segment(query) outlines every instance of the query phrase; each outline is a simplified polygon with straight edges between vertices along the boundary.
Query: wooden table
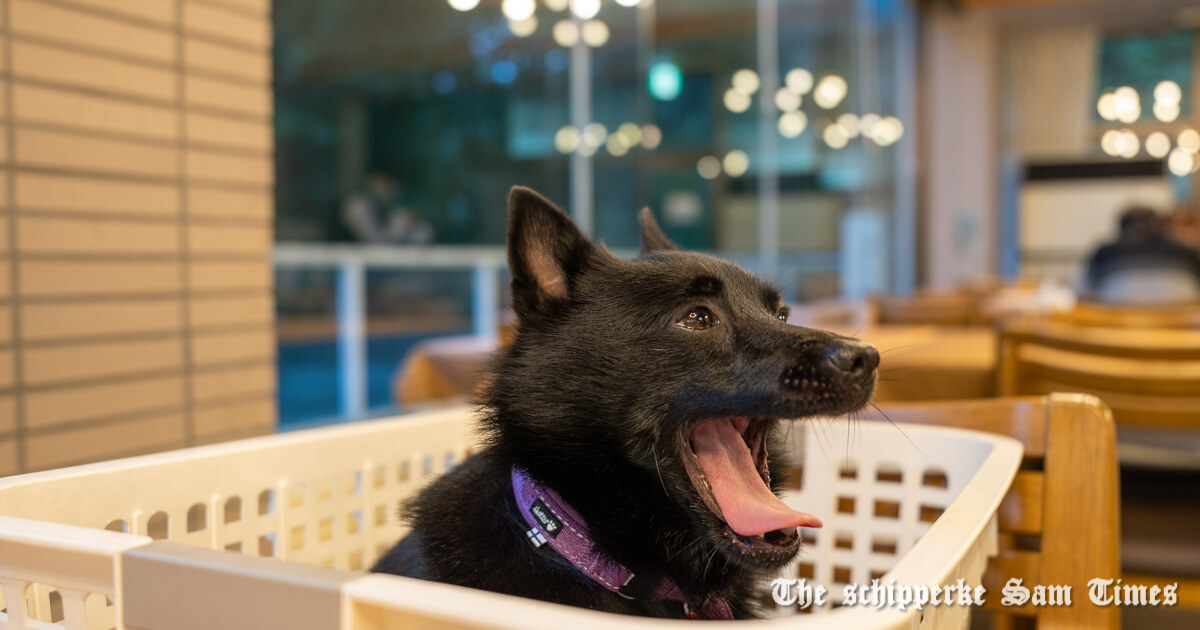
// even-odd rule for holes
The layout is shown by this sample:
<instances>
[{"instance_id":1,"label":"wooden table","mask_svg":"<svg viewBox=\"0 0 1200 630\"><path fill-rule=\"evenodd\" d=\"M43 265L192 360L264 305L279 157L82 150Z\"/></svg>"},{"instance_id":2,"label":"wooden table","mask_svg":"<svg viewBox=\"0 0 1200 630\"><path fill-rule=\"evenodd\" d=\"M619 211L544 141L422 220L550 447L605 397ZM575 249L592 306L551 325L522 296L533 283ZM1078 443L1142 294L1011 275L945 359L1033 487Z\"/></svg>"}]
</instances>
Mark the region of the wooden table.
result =
<instances>
[{"instance_id":1,"label":"wooden table","mask_svg":"<svg viewBox=\"0 0 1200 630\"><path fill-rule=\"evenodd\" d=\"M995 391L996 342L992 329L980 327L948 327L900 325L864 328L855 336L876 345L881 354L880 376L875 399L881 401L912 400L936 400L992 397ZM487 357L496 347L466 336L426 341L414 347L398 374L395 390L400 405L429 404L466 398L477 388ZM838 331L847 334L855 331Z\"/></svg>"},{"instance_id":2,"label":"wooden table","mask_svg":"<svg viewBox=\"0 0 1200 630\"><path fill-rule=\"evenodd\" d=\"M995 373L997 362L995 333L988 327L955 327L899 325L864 328L855 336L876 346L882 355L875 400L888 401L939 400L991 397L995 395ZM854 331L840 331L846 334Z\"/></svg>"}]
</instances>

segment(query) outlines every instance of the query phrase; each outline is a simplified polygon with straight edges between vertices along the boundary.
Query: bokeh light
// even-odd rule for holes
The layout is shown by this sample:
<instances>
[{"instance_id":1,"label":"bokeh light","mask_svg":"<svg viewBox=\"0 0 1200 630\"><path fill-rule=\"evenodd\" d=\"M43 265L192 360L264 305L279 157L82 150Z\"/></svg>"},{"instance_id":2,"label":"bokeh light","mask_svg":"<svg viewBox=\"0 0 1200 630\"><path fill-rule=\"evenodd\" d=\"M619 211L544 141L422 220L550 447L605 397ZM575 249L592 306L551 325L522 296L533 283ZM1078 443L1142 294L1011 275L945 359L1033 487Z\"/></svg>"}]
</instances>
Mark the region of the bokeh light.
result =
<instances>
[{"instance_id":1,"label":"bokeh light","mask_svg":"<svg viewBox=\"0 0 1200 630\"><path fill-rule=\"evenodd\" d=\"M678 97L683 87L683 74L676 64L668 60L661 60L652 64L647 75L648 90L655 99L662 101L671 101Z\"/></svg>"},{"instance_id":2,"label":"bokeh light","mask_svg":"<svg viewBox=\"0 0 1200 630\"><path fill-rule=\"evenodd\" d=\"M1149 134L1145 142L1145 148L1147 153L1153 157L1161 159L1169 154L1171 147L1171 142L1169 137L1163 132L1154 132Z\"/></svg>"},{"instance_id":3,"label":"bokeh light","mask_svg":"<svg viewBox=\"0 0 1200 630\"><path fill-rule=\"evenodd\" d=\"M799 95L804 95L812 90L814 83L814 78L812 74L809 70L802 68L794 68L785 75L785 84L788 89Z\"/></svg>"},{"instance_id":4,"label":"bokeh light","mask_svg":"<svg viewBox=\"0 0 1200 630\"><path fill-rule=\"evenodd\" d=\"M731 81L734 89L743 94L748 96L754 94L760 88L760 79L758 74L752 69L740 69L733 74Z\"/></svg>"},{"instance_id":5,"label":"bokeh light","mask_svg":"<svg viewBox=\"0 0 1200 630\"><path fill-rule=\"evenodd\" d=\"M536 9L535 0L503 0L501 6L501 11L509 20L516 21L521 21L529 18L533 16Z\"/></svg>"},{"instance_id":6,"label":"bokeh light","mask_svg":"<svg viewBox=\"0 0 1200 630\"><path fill-rule=\"evenodd\" d=\"M732 177L739 177L747 172L749 165L749 160L748 156L744 151L738 150L734 150L727 153L723 160L722 165L726 174Z\"/></svg>"},{"instance_id":7,"label":"bokeh light","mask_svg":"<svg viewBox=\"0 0 1200 630\"><path fill-rule=\"evenodd\" d=\"M580 18L586 20L593 18L598 14L601 6L600 0L570 0L570 8L573 13Z\"/></svg>"},{"instance_id":8,"label":"bokeh light","mask_svg":"<svg viewBox=\"0 0 1200 630\"><path fill-rule=\"evenodd\" d=\"M710 180L714 179L720 175L721 171L721 161L716 157L711 155L700 158L697 164L697 171L702 178Z\"/></svg>"},{"instance_id":9,"label":"bokeh light","mask_svg":"<svg viewBox=\"0 0 1200 630\"><path fill-rule=\"evenodd\" d=\"M581 36L584 42L591 47L599 47L604 45L608 41L610 33L607 24L600 20L589 20L583 24Z\"/></svg>"},{"instance_id":10,"label":"bokeh light","mask_svg":"<svg viewBox=\"0 0 1200 630\"><path fill-rule=\"evenodd\" d=\"M778 121L777 126L779 133L786 138L793 138L797 137L803 132L807 125L807 116L801 111L790 111L781 115Z\"/></svg>"},{"instance_id":11,"label":"bokeh light","mask_svg":"<svg viewBox=\"0 0 1200 630\"><path fill-rule=\"evenodd\" d=\"M813 98L818 106L825 109L831 109L835 107L844 99L848 92L848 86L844 78L837 75L827 75L821 79L814 89Z\"/></svg>"},{"instance_id":12,"label":"bokeh light","mask_svg":"<svg viewBox=\"0 0 1200 630\"><path fill-rule=\"evenodd\" d=\"M789 112L797 110L801 105L802 101L802 97L798 94L785 87L778 89L774 97L775 104L778 109L785 112Z\"/></svg>"},{"instance_id":13,"label":"bokeh light","mask_svg":"<svg viewBox=\"0 0 1200 630\"><path fill-rule=\"evenodd\" d=\"M746 111L751 106L751 97L735 88L728 88L724 94L723 101L726 108L733 113L741 113Z\"/></svg>"}]
</instances>

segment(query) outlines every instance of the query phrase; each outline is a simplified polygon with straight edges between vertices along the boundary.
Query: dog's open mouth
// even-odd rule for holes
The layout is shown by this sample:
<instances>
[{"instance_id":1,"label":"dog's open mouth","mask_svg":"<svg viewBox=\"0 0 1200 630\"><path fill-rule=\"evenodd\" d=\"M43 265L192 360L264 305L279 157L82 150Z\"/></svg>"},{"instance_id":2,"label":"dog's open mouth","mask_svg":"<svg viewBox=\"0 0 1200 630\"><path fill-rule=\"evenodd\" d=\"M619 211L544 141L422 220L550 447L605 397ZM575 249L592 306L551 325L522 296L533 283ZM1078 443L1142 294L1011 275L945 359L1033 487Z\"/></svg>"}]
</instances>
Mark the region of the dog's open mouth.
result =
<instances>
[{"instance_id":1,"label":"dog's open mouth","mask_svg":"<svg viewBox=\"0 0 1200 630\"><path fill-rule=\"evenodd\" d=\"M694 486L707 507L727 524L733 535L732 542L745 553L756 556L792 555L799 544L798 527L821 527L821 522L813 515L793 510L771 492L766 447L767 430L773 421L767 418L733 417L707 420L693 427L688 436L689 447L684 454L685 467Z\"/></svg>"}]
</instances>

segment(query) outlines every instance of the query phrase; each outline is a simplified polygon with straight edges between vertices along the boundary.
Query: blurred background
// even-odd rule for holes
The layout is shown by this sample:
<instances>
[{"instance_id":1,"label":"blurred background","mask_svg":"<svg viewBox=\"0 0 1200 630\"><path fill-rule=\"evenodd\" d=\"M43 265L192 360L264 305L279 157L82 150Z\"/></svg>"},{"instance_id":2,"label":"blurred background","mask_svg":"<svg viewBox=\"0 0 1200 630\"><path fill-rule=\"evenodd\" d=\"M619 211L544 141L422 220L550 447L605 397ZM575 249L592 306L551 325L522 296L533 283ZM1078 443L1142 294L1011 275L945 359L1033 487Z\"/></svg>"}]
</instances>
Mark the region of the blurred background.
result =
<instances>
[{"instance_id":1,"label":"blurred background","mask_svg":"<svg viewBox=\"0 0 1200 630\"><path fill-rule=\"evenodd\" d=\"M683 247L727 257L777 284L793 307L792 323L859 335L883 351L877 401L939 401L1070 392L1093 393L1112 409L1118 432L1122 572L1129 583L1180 583L1180 610L1125 609L1131 628L1200 627L1200 211L1198 204L1200 4L1184 0L0 0L0 311L0 476L460 403L472 395L487 356L512 336L504 246L507 193L512 185L532 186L569 211L581 227L621 256L637 252L636 213L650 206L668 236ZM1013 494L1029 501L1019 528L1041 519L1041 470L1023 470ZM1003 550L1026 564L1039 542L1001 522Z\"/></svg>"},{"instance_id":2,"label":"blurred background","mask_svg":"<svg viewBox=\"0 0 1200 630\"><path fill-rule=\"evenodd\" d=\"M1079 288L1090 252L1116 235L1118 214L1133 203L1195 216L1191 205L1200 138L1192 128L1198 9L1183 1L955 2L779 0L762 3L724 0L433 2L278 0L274 6L274 82L277 174L275 222L281 426L394 410L396 372L412 344L433 336L492 333L491 304L505 304L502 253L506 191L514 184L530 185L568 209L586 230L618 252L636 249L636 210L649 205L679 245L729 256L778 283L791 301L945 288L1001 276ZM337 350L338 291L360 317L365 344ZM347 355L365 366L348 375Z\"/></svg>"}]
</instances>

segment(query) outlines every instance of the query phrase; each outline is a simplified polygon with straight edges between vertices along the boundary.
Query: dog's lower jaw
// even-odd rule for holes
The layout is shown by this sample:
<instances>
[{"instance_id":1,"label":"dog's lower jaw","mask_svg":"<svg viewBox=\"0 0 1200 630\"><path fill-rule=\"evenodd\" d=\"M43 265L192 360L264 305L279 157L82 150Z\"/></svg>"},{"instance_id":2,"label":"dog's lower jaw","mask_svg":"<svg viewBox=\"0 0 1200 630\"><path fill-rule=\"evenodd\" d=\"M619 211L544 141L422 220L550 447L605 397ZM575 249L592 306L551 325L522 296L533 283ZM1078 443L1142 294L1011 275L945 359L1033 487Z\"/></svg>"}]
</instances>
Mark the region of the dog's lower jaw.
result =
<instances>
[{"instance_id":1,"label":"dog's lower jaw","mask_svg":"<svg viewBox=\"0 0 1200 630\"><path fill-rule=\"evenodd\" d=\"M768 436L778 425L778 420L766 417L736 417L706 420L685 429L679 436L675 447L699 504L696 509L697 527L708 535L711 543L727 562L752 572L770 572L780 569L796 557L802 545L797 525L820 527L820 522L812 516L791 510L771 495L771 475L768 463ZM723 509L696 451L698 439L708 443L719 442L726 451L741 450L742 464L717 465L717 470L728 473L740 468L743 487L748 493L735 493L732 502L726 489L727 509ZM747 466L752 466L759 479L750 481L746 476L754 476ZM726 488L737 483L724 478L722 488ZM707 430L708 425L723 425L723 429ZM739 439L746 444L730 444L729 439ZM730 507L743 511L736 514L726 512ZM757 516L746 514L744 510L757 510ZM754 527L764 527L765 531L756 534ZM696 438L701 431L705 432L706 438ZM756 481L762 485L755 489ZM736 522L729 519L738 516Z\"/></svg>"}]
</instances>

